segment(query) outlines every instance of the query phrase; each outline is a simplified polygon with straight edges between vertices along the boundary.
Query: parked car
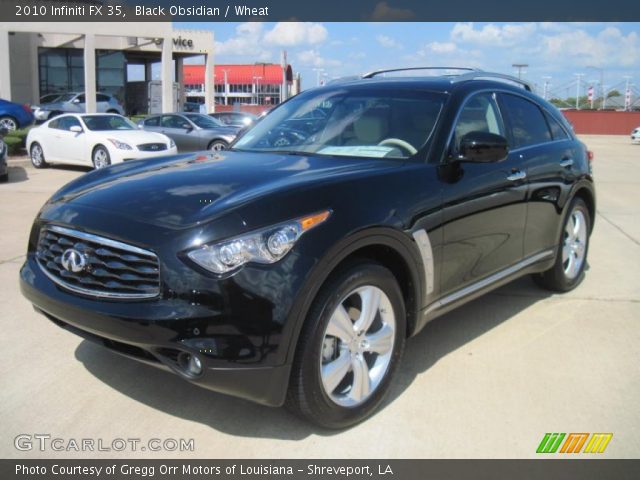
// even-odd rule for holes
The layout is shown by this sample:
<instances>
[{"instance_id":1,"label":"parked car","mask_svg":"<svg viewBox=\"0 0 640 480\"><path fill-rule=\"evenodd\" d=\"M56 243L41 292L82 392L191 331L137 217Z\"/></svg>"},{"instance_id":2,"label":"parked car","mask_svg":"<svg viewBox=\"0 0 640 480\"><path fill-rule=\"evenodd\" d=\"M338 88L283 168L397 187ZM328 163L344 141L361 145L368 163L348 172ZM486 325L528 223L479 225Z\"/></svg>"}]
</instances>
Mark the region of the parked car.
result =
<instances>
[{"instance_id":1,"label":"parked car","mask_svg":"<svg viewBox=\"0 0 640 480\"><path fill-rule=\"evenodd\" d=\"M227 151L135 163L81 177L54 194L35 219L21 276L22 293L54 323L129 357L168 370L197 385L273 406L286 404L299 415L325 427L343 428L369 417L381 403L398 369L406 339L418 333L429 321L516 278L531 274L540 286L560 293L574 289L583 280L596 207L590 155L557 109L516 78L470 70L456 75L397 78L390 72L373 72L362 79L307 90L275 108ZM295 122L317 109L316 122Z\"/></svg>"},{"instance_id":2,"label":"parked car","mask_svg":"<svg viewBox=\"0 0 640 480\"><path fill-rule=\"evenodd\" d=\"M13 131L18 129L25 128L32 124L34 121L34 115L29 105L16 103L1 99L0 100L0 128L5 128L9 131Z\"/></svg>"},{"instance_id":3,"label":"parked car","mask_svg":"<svg viewBox=\"0 0 640 480\"><path fill-rule=\"evenodd\" d=\"M249 113L239 112L218 112L216 113L210 113L209 115L214 118L218 120L223 124L232 126L236 127L245 128L251 126L255 122L258 117L255 115Z\"/></svg>"},{"instance_id":4,"label":"parked car","mask_svg":"<svg viewBox=\"0 0 640 480\"><path fill-rule=\"evenodd\" d=\"M4 127L0 127L0 182L8 182L8 167L7 163L8 151L8 146L4 143L3 139L9 131Z\"/></svg>"},{"instance_id":5,"label":"parked car","mask_svg":"<svg viewBox=\"0 0 640 480\"><path fill-rule=\"evenodd\" d=\"M54 93L52 94L48 94L41 96L39 101L39 105L51 103L53 103L63 94L59 93Z\"/></svg>"},{"instance_id":6,"label":"parked car","mask_svg":"<svg viewBox=\"0 0 640 480\"><path fill-rule=\"evenodd\" d=\"M28 134L26 144L34 168L44 168L50 163L62 163L92 166L97 170L113 164L136 159L147 159L162 156L177 154L175 143L170 138L158 133L140 131L135 124L122 116L113 114L85 114L81 115L65 114L54 118L37 127L31 129Z\"/></svg>"},{"instance_id":7,"label":"parked car","mask_svg":"<svg viewBox=\"0 0 640 480\"><path fill-rule=\"evenodd\" d=\"M144 130L163 133L174 140L180 152L204 150L212 150L217 151L226 149L239 133L239 128L224 126L218 121L206 115L197 113L173 113L169 114L153 115L139 121L138 125Z\"/></svg>"},{"instance_id":8,"label":"parked car","mask_svg":"<svg viewBox=\"0 0 640 480\"><path fill-rule=\"evenodd\" d=\"M634 129L631 134L631 139L633 143L640 143L640 127L639 127L635 129Z\"/></svg>"},{"instance_id":9,"label":"parked car","mask_svg":"<svg viewBox=\"0 0 640 480\"><path fill-rule=\"evenodd\" d=\"M33 106L34 114L37 121L42 122L64 113L86 113L86 97L84 93L80 92L72 92L59 95L53 103L44 103ZM110 113L124 115L124 109L115 97L102 93L96 93L96 110L100 113Z\"/></svg>"},{"instance_id":10,"label":"parked car","mask_svg":"<svg viewBox=\"0 0 640 480\"><path fill-rule=\"evenodd\" d=\"M195 113L199 113L200 111L201 104L196 102L184 102L183 107L183 112Z\"/></svg>"}]
</instances>

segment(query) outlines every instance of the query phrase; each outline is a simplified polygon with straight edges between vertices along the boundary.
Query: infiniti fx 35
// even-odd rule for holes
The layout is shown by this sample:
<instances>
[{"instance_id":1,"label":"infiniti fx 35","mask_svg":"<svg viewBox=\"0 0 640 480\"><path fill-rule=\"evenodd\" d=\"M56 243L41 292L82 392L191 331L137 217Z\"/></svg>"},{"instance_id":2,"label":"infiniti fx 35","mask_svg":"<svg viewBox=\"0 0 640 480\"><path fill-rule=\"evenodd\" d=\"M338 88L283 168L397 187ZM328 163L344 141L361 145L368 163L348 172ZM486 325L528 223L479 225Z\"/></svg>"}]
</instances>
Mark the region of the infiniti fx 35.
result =
<instances>
[{"instance_id":1,"label":"infiniti fx 35","mask_svg":"<svg viewBox=\"0 0 640 480\"><path fill-rule=\"evenodd\" d=\"M421 76L371 75L305 91L274 109L224 151L209 151L119 164L81 176L55 193L35 218L21 275L22 292L40 312L58 325L121 354L174 373L195 384L271 406L286 405L303 417L327 428L345 428L371 415L382 402L399 366L405 342L436 317L518 277L531 274L540 286L559 292L570 291L583 280L596 207L589 154L558 110L515 79L485 72L465 71L457 75Z\"/></svg>"}]
</instances>

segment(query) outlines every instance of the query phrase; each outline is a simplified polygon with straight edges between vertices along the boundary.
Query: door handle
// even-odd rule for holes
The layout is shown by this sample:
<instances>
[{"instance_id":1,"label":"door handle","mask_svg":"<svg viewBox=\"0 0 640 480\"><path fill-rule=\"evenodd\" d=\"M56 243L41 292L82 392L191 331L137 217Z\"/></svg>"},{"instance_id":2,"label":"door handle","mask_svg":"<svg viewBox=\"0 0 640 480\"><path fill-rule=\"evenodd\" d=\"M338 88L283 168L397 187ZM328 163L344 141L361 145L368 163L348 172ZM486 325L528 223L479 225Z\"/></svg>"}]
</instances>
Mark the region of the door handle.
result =
<instances>
[{"instance_id":1,"label":"door handle","mask_svg":"<svg viewBox=\"0 0 640 480\"><path fill-rule=\"evenodd\" d=\"M517 171L513 171L508 177L507 175L507 180L512 181L517 181L525 179L527 175L524 171L518 170Z\"/></svg>"},{"instance_id":2,"label":"door handle","mask_svg":"<svg viewBox=\"0 0 640 480\"><path fill-rule=\"evenodd\" d=\"M574 162L572 158L565 158L561 160L560 165L561 167L566 168L570 167L572 166Z\"/></svg>"}]
</instances>

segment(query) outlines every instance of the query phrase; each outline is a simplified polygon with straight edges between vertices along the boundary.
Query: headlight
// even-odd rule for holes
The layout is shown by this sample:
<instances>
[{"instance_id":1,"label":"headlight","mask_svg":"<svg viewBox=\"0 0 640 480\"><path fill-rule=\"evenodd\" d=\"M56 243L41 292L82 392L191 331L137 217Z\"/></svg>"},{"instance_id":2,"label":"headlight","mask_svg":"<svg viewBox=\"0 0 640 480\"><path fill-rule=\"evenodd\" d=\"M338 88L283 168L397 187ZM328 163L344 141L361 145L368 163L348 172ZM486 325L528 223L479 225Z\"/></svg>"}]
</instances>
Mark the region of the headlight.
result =
<instances>
[{"instance_id":1,"label":"headlight","mask_svg":"<svg viewBox=\"0 0 640 480\"><path fill-rule=\"evenodd\" d=\"M132 150L132 147L126 143L120 141L116 139L112 139L110 138L108 139L117 149L124 150Z\"/></svg>"},{"instance_id":2,"label":"headlight","mask_svg":"<svg viewBox=\"0 0 640 480\"><path fill-rule=\"evenodd\" d=\"M169 149L174 148L176 145L174 140L173 139L169 139Z\"/></svg>"},{"instance_id":3,"label":"headlight","mask_svg":"<svg viewBox=\"0 0 640 480\"><path fill-rule=\"evenodd\" d=\"M215 244L207 245L187 253L188 258L207 270L220 274L226 273L248 263L272 264L282 259L293 247L297 241L304 233L327 220L331 212L328 210L260 230Z\"/></svg>"}]
</instances>

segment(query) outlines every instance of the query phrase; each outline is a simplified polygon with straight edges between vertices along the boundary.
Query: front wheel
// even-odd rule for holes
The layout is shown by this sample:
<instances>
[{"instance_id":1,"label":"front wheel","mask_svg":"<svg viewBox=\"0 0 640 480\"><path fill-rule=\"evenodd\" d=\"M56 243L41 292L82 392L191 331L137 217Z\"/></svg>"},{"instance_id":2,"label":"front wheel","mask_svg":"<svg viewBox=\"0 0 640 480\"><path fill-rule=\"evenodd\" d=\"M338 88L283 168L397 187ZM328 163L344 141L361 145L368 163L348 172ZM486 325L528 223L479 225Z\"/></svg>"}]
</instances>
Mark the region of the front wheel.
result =
<instances>
[{"instance_id":1,"label":"front wheel","mask_svg":"<svg viewBox=\"0 0 640 480\"><path fill-rule=\"evenodd\" d=\"M110 156L108 151L103 145L98 145L93 151L92 160L94 167L96 170L104 168L111 164Z\"/></svg>"},{"instance_id":2,"label":"front wheel","mask_svg":"<svg viewBox=\"0 0 640 480\"><path fill-rule=\"evenodd\" d=\"M406 325L405 307L401 290L393 274L382 265L363 261L344 269L327 282L318 295L307 318L298 343L287 400L288 407L302 417L324 427L331 428L342 428L350 426L370 416L380 404L388 390L404 348Z\"/></svg>"},{"instance_id":3,"label":"front wheel","mask_svg":"<svg viewBox=\"0 0 640 480\"><path fill-rule=\"evenodd\" d=\"M14 131L18 129L18 125L17 121L13 118L8 116L3 116L1 117L0 118L0 128L5 128L9 131Z\"/></svg>"},{"instance_id":4,"label":"front wheel","mask_svg":"<svg viewBox=\"0 0 640 480\"><path fill-rule=\"evenodd\" d=\"M582 282L587 262L591 221L589 210L582 198L575 198L570 205L561 236L559 248L554 266L547 271L540 274L535 274L533 278L540 286L549 290L560 292L570 291Z\"/></svg>"}]
</instances>

